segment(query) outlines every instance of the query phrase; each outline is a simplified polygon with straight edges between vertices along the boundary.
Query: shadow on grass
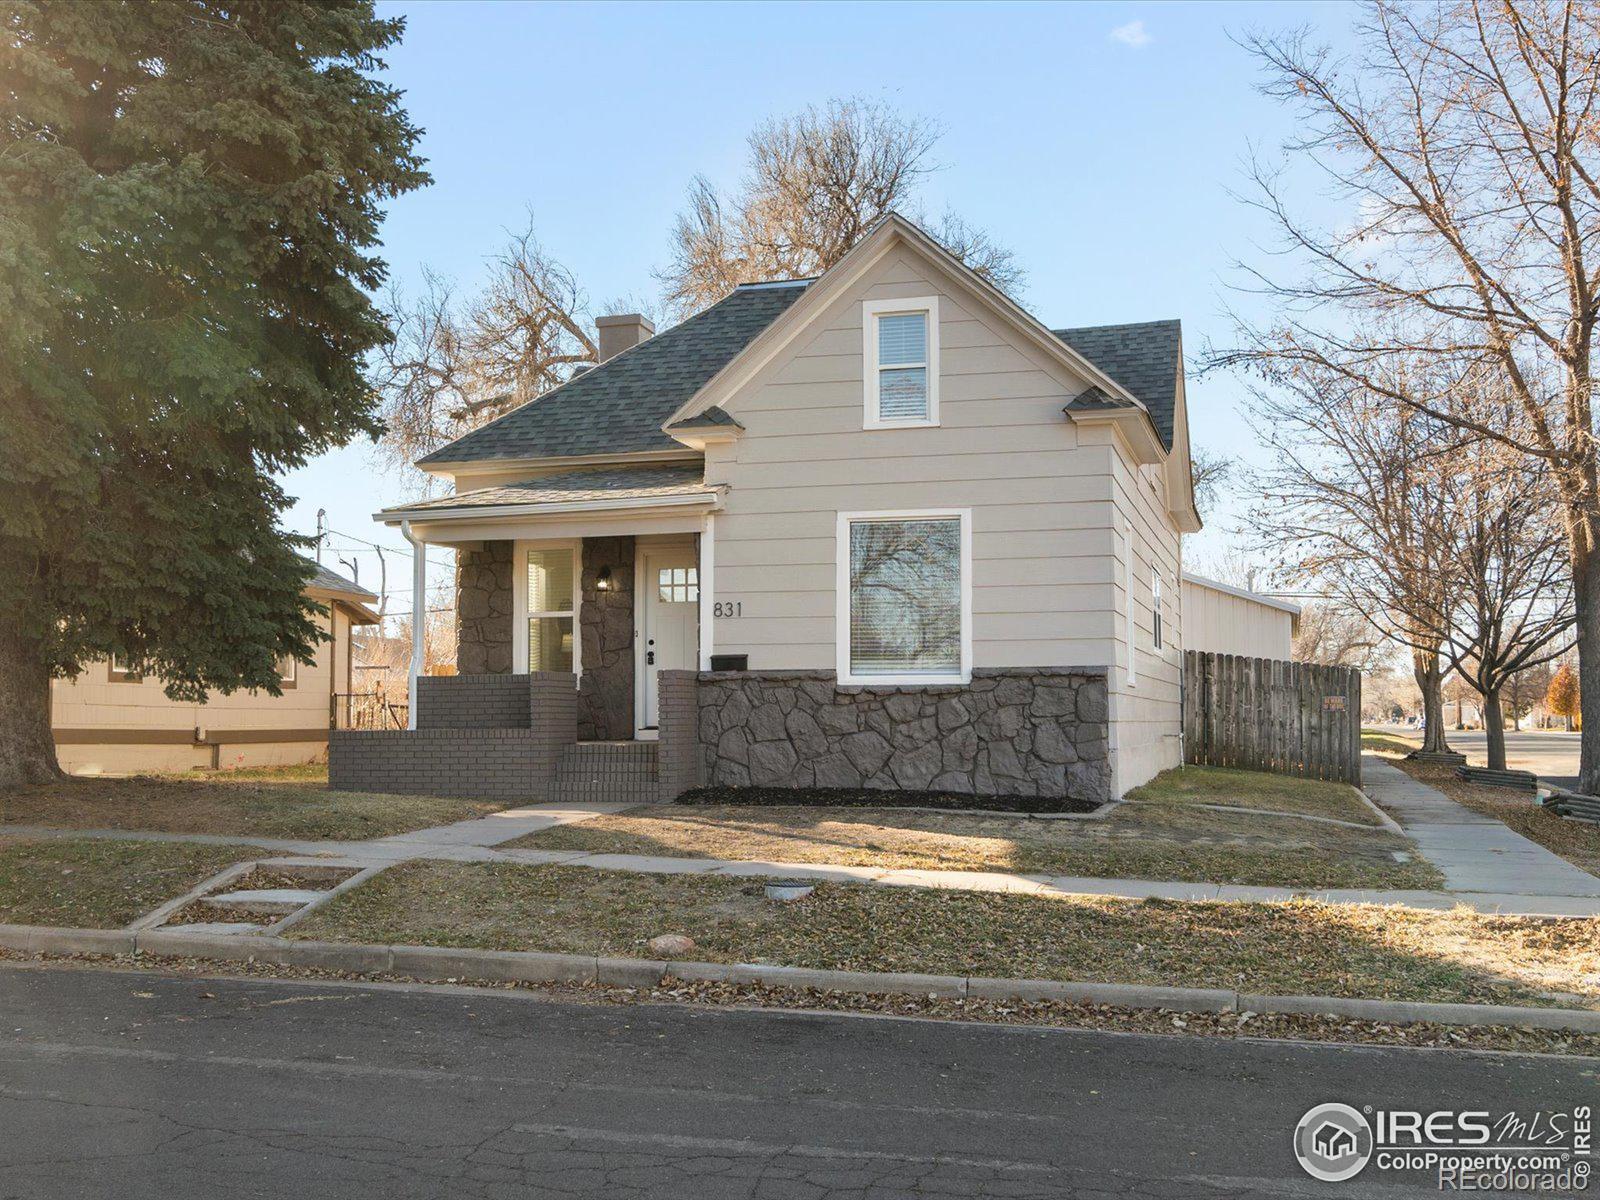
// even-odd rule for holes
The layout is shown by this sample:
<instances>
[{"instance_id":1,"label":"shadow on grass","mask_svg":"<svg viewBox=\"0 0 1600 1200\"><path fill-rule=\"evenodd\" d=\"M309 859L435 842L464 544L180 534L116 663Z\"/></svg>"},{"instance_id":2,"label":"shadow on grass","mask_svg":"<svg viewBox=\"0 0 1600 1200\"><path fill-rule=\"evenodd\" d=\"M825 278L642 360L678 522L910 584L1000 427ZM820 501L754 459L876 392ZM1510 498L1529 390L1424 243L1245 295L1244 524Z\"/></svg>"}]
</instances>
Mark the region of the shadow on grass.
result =
<instances>
[{"instance_id":1,"label":"shadow on grass","mask_svg":"<svg viewBox=\"0 0 1600 1200\"><path fill-rule=\"evenodd\" d=\"M337 901L294 932L298 937L648 957L647 940L661 933L685 933L697 942L691 957L708 961L761 962L826 969L920 972L1213 987L1283 994L1306 993L1442 1001L1572 1004L1568 992L1588 1007L1600 1005L1600 921L1545 921L1366 907L1194 903L1000 895L822 883L806 900L785 904L764 900L759 882L702 876L648 876L583 868L416 862L392 869Z\"/></svg>"}]
</instances>

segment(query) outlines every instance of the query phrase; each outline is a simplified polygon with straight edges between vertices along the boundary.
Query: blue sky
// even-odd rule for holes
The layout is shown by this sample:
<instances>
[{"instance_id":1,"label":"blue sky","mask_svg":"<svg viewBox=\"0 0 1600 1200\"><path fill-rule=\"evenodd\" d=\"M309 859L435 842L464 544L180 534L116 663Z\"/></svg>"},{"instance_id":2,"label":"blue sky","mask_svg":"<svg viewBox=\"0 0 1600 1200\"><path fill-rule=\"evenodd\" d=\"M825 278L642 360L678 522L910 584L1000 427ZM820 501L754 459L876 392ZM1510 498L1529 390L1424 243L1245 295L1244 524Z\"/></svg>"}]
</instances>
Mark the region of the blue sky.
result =
<instances>
[{"instance_id":1,"label":"blue sky","mask_svg":"<svg viewBox=\"0 0 1600 1200\"><path fill-rule=\"evenodd\" d=\"M381 5L409 21L404 43L389 55L390 76L403 90L435 183L395 203L384 226L384 254L397 281L412 285L426 263L467 288L483 277L485 259L531 211L544 246L576 273L593 300L655 295L671 222L696 171L728 185L740 174L747 131L760 120L848 94L879 99L942 124L936 172L921 193L931 213L951 208L1013 250L1030 277L1023 303L1049 325L1076 325L1180 317L1191 362L1209 337L1226 341L1229 268L1271 233L1234 197L1252 144L1271 150L1289 129L1290 114L1255 92L1256 68L1232 37L1304 24L1334 42L1347 35L1353 7L1333 4L709 5L404 3ZM362 583L376 587L377 561L354 537L404 549L401 539L369 520L372 511L405 498L407 485L360 443L323 457L284 480L297 502L285 519L293 530L311 532L318 507L327 509L338 557L359 556ZM1248 456L1253 445L1233 380L1189 377L1191 431L1202 446ZM1191 563L1226 549L1226 511L1185 549ZM406 559L389 558L390 609L410 607Z\"/></svg>"}]
</instances>

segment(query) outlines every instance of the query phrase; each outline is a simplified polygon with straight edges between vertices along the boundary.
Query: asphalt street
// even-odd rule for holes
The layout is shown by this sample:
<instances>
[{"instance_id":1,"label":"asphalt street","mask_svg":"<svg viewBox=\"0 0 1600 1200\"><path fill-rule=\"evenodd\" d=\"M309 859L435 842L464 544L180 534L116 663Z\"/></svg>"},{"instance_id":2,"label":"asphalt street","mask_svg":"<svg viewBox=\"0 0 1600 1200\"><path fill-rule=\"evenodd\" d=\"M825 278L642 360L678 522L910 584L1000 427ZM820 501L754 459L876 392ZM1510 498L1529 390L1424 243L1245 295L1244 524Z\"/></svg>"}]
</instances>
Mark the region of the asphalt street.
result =
<instances>
[{"instance_id":1,"label":"asphalt street","mask_svg":"<svg viewBox=\"0 0 1600 1200\"><path fill-rule=\"evenodd\" d=\"M1600 1089L1600 1061L1044 1030L837 1015L556 1002L534 994L164 976L143 972L0 966L0 1197L460 1197L867 1198L948 1196L1079 1197L1437 1196L1435 1182L1373 1172L1334 1187L1305 1177L1290 1153L1292 1127L1310 1105L1331 1100L1391 1107L1548 1109L1593 1100Z\"/></svg>"},{"instance_id":2,"label":"asphalt street","mask_svg":"<svg viewBox=\"0 0 1600 1200\"><path fill-rule=\"evenodd\" d=\"M1579 734L1538 730L1520 731L1506 730L1507 767L1533 771L1543 780L1565 786L1575 786L1579 760ZM1486 766L1486 735L1481 731L1459 731L1447 727L1446 738L1451 748L1465 754L1472 765ZM1416 730L1400 729L1408 736L1418 737Z\"/></svg>"}]
</instances>

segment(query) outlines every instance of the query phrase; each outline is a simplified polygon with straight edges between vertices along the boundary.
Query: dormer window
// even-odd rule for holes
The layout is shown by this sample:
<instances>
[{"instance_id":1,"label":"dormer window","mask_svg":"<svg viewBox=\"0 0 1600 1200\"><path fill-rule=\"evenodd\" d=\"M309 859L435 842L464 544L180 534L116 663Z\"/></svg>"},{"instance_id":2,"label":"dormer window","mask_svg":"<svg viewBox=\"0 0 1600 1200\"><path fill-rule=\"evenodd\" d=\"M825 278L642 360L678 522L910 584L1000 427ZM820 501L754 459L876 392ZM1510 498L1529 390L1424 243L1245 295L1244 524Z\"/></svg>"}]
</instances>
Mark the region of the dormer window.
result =
<instances>
[{"instance_id":1,"label":"dormer window","mask_svg":"<svg viewBox=\"0 0 1600 1200\"><path fill-rule=\"evenodd\" d=\"M864 427L868 429L937 426L938 420L938 302L936 297L901 300L872 301L864 303L865 366Z\"/></svg>"}]
</instances>

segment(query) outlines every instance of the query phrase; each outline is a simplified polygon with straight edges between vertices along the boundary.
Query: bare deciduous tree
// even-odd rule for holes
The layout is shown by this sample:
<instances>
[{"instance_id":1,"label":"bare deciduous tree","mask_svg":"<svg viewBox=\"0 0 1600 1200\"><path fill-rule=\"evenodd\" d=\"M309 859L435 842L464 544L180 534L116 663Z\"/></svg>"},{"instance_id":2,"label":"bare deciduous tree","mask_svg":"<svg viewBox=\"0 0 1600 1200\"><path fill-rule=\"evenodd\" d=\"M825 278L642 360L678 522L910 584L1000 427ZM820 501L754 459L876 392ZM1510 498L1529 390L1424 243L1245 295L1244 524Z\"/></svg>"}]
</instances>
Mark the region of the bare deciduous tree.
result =
<instances>
[{"instance_id":1,"label":"bare deciduous tree","mask_svg":"<svg viewBox=\"0 0 1600 1200\"><path fill-rule=\"evenodd\" d=\"M387 307L395 339L377 355L370 378L382 397L387 430L379 448L394 465L404 465L567 380L578 366L597 361L587 298L574 275L539 244L530 224L493 257L489 279L479 292L463 302L448 282L425 270L423 291L414 299L392 290Z\"/></svg>"},{"instance_id":2,"label":"bare deciduous tree","mask_svg":"<svg viewBox=\"0 0 1600 1200\"><path fill-rule=\"evenodd\" d=\"M1191 467L1196 507L1203 515L1209 513L1222 497L1232 477L1235 461L1232 457L1210 449L1194 446L1191 450Z\"/></svg>"},{"instance_id":3,"label":"bare deciduous tree","mask_svg":"<svg viewBox=\"0 0 1600 1200\"><path fill-rule=\"evenodd\" d=\"M1455 578L1435 570L1447 546L1452 511L1445 485L1453 468L1439 451L1441 425L1327 370L1271 360L1258 364L1263 383L1252 388L1252 415L1272 460L1252 474L1252 489L1263 498L1248 520L1259 541L1285 564L1280 574L1367 620L1375 631L1410 652L1427 724L1423 750L1444 751L1441 690L1446 661L1440 615L1455 611ZM1392 387L1403 387L1404 365L1391 361L1385 375Z\"/></svg>"},{"instance_id":4,"label":"bare deciduous tree","mask_svg":"<svg viewBox=\"0 0 1600 1200\"><path fill-rule=\"evenodd\" d=\"M1361 613L1336 600L1314 600L1303 605L1292 647L1292 658L1297 661L1353 667L1365 673L1373 670L1393 651L1388 642Z\"/></svg>"},{"instance_id":5,"label":"bare deciduous tree","mask_svg":"<svg viewBox=\"0 0 1600 1200\"><path fill-rule=\"evenodd\" d=\"M1430 628L1443 638L1451 670L1470 683L1482 698L1488 767L1506 769L1503 693L1518 673L1540 666L1569 651L1574 614L1564 543L1547 472L1541 462L1508 452L1500 444L1477 438L1446 457L1452 467L1446 494L1454 511L1444 530L1445 549L1433 569L1450 577L1445 588L1459 599L1452 611L1432 615Z\"/></svg>"},{"instance_id":6,"label":"bare deciduous tree","mask_svg":"<svg viewBox=\"0 0 1600 1200\"><path fill-rule=\"evenodd\" d=\"M1288 156L1313 167L1346 205L1344 218L1327 229L1293 211L1281 173L1258 165L1255 201L1281 231L1300 273L1281 277L1253 271L1254 283L1284 306L1279 327L1247 335L1242 356L1315 364L1360 385L1549 464L1558 489L1577 606L1580 687L1585 703L1600 705L1600 469L1594 436L1592 360L1600 296L1600 8L1574 0L1463 0L1418 4L1376 0L1358 29L1360 53L1350 62L1310 43L1304 33L1252 38L1246 43L1267 69L1266 92L1300 111ZM1371 333L1404 327L1403 347L1416 354L1477 355L1492 363L1527 420L1515 434L1450 414L1447 394L1388 387L1379 369L1397 347L1391 338ZM1599 721L1581 739L1580 788L1600 791ZM1383 318L1351 333L1350 312Z\"/></svg>"},{"instance_id":7,"label":"bare deciduous tree","mask_svg":"<svg viewBox=\"0 0 1600 1200\"><path fill-rule=\"evenodd\" d=\"M686 208L672 230L672 261L659 275L669 303L685 315L705 308L742 282L817 276L838 261L884 216L895 209L915 211L917 184L935 168L929 159L941 132L931 120L903 116L888 105L851 98L764 122L749 135L746 174L737 195L724 195L703 175L691 181ZM1015 293L1025 278L1010 252L996 245L987 233L948 213L927 232L996 286Z\"/></svg>"}]
</instances>

